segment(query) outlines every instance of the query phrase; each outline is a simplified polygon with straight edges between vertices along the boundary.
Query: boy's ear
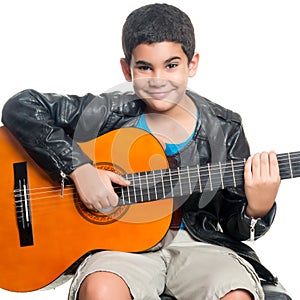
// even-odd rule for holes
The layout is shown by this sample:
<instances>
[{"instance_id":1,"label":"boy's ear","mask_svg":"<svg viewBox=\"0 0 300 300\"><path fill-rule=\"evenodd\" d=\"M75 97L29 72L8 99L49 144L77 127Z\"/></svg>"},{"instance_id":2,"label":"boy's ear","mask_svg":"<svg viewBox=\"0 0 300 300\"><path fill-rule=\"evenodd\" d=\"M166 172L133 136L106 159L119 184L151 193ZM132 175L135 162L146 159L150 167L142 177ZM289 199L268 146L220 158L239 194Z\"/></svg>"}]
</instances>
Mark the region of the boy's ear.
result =
<instances>
[{"instance_id":1,"label":"boy's ear","mask_svg":"<svg viewBox=\"0 0 300 300\"><path fill-rule=\"evenodd\" d=\"M122 70L124 76L127 81L132 81L132 78L130 68L127 63L126 64L125 58L121 58L120 61L121 66Z\"/></svg>"},{"instance_id":2,"label":"boy's ear","mask_svg":"<svg viewBox=\"0 0 300 300\"><path fill-rule=\"evenodd\" d=\"M189 77L192 77L196 75L197 70L199 62L200 57L199 53L195 53L192 59L189 64Z\"/></svg>"}]
</instances>

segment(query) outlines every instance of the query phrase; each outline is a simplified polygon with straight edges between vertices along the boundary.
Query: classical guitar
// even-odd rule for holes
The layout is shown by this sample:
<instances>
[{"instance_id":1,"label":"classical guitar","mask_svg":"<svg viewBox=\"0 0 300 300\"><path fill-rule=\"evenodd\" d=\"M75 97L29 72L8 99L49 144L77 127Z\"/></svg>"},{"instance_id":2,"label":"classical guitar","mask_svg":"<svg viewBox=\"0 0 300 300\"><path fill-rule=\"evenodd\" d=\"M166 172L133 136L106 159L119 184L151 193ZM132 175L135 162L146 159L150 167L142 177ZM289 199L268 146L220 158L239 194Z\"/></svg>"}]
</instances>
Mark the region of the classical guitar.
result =
<instances>
[{"instance_id":1,"label":"classical guitar","mask_svg":"<svg viewBox=\"0 0 300 300\"><path fill-rule=\"evenodd\" d=\"M244 160L197 166L170 168L161 145L153 136L140 129L126 128L112 131L94 140L79 145L93 161L95 166L122 174L132 183L129 187L116 186L115 190L119 196L119 203L117 207L97 212L86 209L77 196L75 188L71 185L62 186L52 181L44 171L34 162L6 127L2 126L0 130L1 187L0 218L0 288L17 292L25 292L54 286L61 283L60 279L67 273L68 269L82 258L85 254L95 250L114 250L136 252L147 250L162 240L169 228L172 218L174 197L186 197L195 191L202 192L206 190L212 191L229 187L243 185ZM300 152L278 154L281 179L300 176Z\"/></svg>"}]
</instances>

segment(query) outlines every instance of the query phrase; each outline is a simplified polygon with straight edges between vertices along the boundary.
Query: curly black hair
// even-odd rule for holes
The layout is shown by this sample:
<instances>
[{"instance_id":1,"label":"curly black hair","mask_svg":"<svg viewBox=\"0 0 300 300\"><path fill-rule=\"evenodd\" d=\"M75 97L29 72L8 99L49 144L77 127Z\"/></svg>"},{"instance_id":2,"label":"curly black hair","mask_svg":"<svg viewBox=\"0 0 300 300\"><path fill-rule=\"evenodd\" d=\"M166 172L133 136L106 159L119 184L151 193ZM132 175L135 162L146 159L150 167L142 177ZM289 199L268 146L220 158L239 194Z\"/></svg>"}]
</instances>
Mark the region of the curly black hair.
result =
<instances>
[{"instance_id":1,"label":"curly black hair","mask_svg":"<svg viewBox=\"0 0 300 300\"><path fill-rule=\"evenodd\" d=\"M176 7L168 4L160 4L156 3L143 6L131 12L128 16L123 26L122 35L122 46L126 62L129 66L131 59L133 50L140 44L149 44L166 41L173 42L181 44L182 48L188 59L189 63L194 55L195 47L195 38L193 25L188 15Z\"/></svg>"}]
</instances>

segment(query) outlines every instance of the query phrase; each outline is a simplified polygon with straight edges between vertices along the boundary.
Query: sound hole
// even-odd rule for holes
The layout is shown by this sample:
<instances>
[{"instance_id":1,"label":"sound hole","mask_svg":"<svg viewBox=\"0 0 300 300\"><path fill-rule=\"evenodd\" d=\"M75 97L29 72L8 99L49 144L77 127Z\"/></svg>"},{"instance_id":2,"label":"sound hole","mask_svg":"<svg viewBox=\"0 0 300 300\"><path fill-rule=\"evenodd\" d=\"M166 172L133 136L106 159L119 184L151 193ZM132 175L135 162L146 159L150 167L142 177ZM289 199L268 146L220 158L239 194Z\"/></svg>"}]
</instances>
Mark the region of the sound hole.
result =
<instances>
[{"instance_id":1,"label":"sound hole","mask_svg":"<svg viewBox=\"0 0 300 300\"><path fill-rule=\"evenodd\" d=\"M75 206L81 216L88 221L95 224L103 225L112 223L120 219L128 210L129 206L124 205L115 207L111 207L97 212L92 210L87 209L80 199L76 191L73 198L74 200ZM110 163L97 163L96 166L97 168L114 172L118 174L124 174L125 172L119 167Z\"/></svg>"}]
</instances>

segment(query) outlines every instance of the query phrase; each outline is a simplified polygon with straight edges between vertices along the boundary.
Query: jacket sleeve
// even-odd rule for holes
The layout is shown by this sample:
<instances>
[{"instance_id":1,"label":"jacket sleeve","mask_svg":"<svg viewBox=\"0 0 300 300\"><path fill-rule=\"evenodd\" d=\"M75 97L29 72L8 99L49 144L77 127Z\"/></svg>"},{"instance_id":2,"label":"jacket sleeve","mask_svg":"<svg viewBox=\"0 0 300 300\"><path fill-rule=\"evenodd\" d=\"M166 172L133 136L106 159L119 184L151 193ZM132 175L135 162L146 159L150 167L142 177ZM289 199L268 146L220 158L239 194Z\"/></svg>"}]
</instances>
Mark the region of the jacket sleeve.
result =
<instances>
[{"instance_id":1,"label":"jacket sleeve","mask_svg":"<svg viewBox=\"0 0 300 300\"><path fill-rule=\"evenodd\" d=\"M274 219L276 211L276 202L265 217L258 219L254 219L246 215L247 200L245 195L244 188L230 188L222 191L223 204L219 211L220 215L219 218L221 227L225 233L237 240L254 240L264 235L269 229ZM228 160L234 160L238 159L242 160L250 155L249 147L241 124L239 124L231 135L228 135L229 139L226 145L230 145L228 152Z\"/></svg>"},{"instance_id":2,"label":"jacket sleeve","mask_svg":"<svg viewBox=\"0 0 300 300\"><path fill-rule=\"evenodd\" d=\"M82 151L75 141L92 139L96 137L104 122L108 109L108 100L102 97L89 94L81 97L68 95L66 96L55 94L41 94L34 90L25 90L10 98L4 105L2 116L2 122L17 138L23 146L32 157L54 180L59 181L61 172L68 175L79 166L86 163L91 163L91 161Z\"/></svg>"}]
</instances>

